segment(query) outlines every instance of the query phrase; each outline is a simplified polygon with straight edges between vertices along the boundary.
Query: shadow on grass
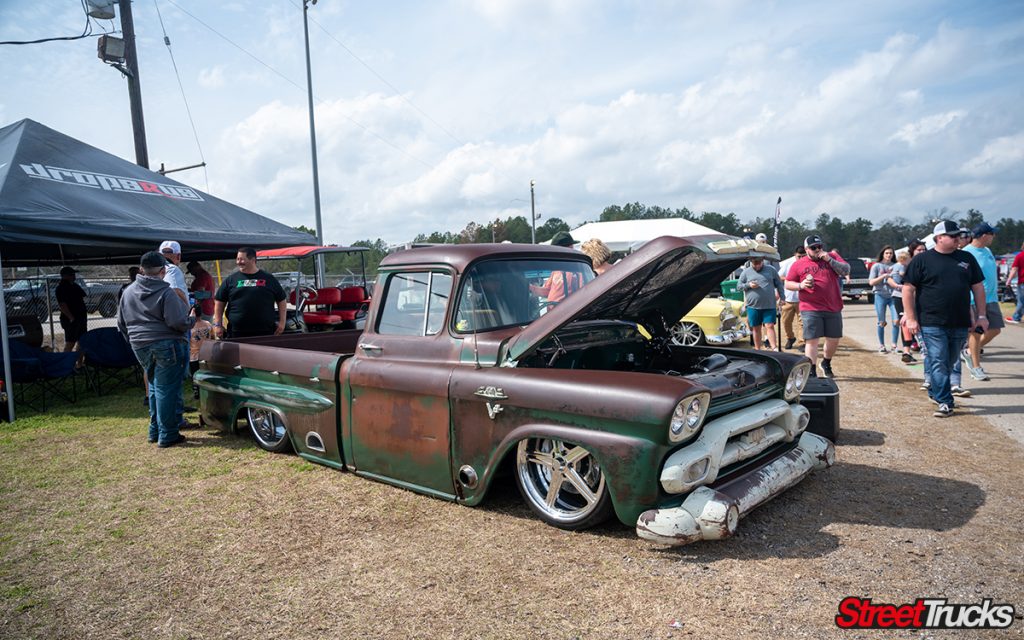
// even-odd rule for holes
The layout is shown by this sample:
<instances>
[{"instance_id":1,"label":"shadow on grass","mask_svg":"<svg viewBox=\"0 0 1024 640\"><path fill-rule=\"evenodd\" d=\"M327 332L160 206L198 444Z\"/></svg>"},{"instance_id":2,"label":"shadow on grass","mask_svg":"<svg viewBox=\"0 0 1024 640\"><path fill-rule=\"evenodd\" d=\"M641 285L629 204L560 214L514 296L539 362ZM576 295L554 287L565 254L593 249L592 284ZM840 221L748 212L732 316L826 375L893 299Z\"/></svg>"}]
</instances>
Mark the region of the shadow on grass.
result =
<instances>
[{"instance_id":1,"label":"shadow on grass","mask_svg":"<svg viewBox=\"0 0 1024 640\"><path fill-rule=\"evenodd\" d=\"M865 430L845 429L840 430L837 443L841 446L880 446L885 444L885 434L881 432L870 430Z\"/></svg>"},{"instance_id":2,"label":"shadow on grass","mask_svg":"<svg viewBox=\"0 0 1024 640\"><path fill-rule=\"evenodd\" d=\"M968 523L985 502L985 492L977 485L966 482L863 465L840 462L827 471L815 473L780 497L756 509L740 522L736 537L721 541L701 542L678 548L650 545L650 551L696 562L711 562L724 559L811 558L824 556L839 548L840 538L823 530L833 524L871 525L901 529L936 531L954 530ZM510 478L508 482L496 483L481 508L514 517L536 520L537 526L545 526L526 505ZM600 539L636 539L636 530L613 519L606 524L574 535L592 536L597 543ZM872 440L877 432L866 431L863 439Z\"/></svg>"}]
</instances>

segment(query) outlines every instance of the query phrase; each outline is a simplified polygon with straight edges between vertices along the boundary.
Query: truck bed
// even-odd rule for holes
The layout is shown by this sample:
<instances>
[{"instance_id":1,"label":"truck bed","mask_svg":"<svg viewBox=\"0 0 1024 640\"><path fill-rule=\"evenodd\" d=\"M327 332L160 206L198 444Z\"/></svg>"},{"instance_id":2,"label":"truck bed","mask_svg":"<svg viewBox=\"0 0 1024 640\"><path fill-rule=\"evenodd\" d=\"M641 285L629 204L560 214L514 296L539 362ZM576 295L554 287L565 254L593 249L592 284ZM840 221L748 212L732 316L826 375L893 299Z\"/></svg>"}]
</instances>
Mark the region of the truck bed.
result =
<instances>
[{"instance_id":1,"label":"truck bed","mask_svg":"<svg viewBox=\"0 0 1024 640\"><path fill-rule=\"evenodd\" d=\"M362 331L353 329L327 332L299 333L231 339L227 342L249 345L273 346L279 348L292 349L349 355L353 354Z\"/></svg>"}]
</instances>

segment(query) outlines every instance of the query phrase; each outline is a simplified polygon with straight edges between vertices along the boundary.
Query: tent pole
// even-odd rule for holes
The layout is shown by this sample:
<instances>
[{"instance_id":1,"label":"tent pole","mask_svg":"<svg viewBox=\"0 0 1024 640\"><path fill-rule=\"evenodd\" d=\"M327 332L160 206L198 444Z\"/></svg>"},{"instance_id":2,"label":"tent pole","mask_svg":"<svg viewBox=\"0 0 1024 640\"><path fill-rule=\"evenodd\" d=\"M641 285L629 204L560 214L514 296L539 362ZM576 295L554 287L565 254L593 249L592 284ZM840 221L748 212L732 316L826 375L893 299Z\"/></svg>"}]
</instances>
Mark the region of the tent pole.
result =
<instances>
[{"instance_id":1,"label":"tent pole","mask_svg":"<svg viewBox=\"0 0 1024 640\"><path fill-rule=\"evenodd\" d=\"M6 299L5 302L5 307L2 314L0 314L0 333L2 333L0 340L3 348L4 382L4 389L7 394L8 419L12 424L15 420L14 405L14 397L13 388L11 384L12 378L10 360L9 340L7 318ZM2 256L0 256L0 292L3 287L2 264Z\"/></svg>"}]
</instances>

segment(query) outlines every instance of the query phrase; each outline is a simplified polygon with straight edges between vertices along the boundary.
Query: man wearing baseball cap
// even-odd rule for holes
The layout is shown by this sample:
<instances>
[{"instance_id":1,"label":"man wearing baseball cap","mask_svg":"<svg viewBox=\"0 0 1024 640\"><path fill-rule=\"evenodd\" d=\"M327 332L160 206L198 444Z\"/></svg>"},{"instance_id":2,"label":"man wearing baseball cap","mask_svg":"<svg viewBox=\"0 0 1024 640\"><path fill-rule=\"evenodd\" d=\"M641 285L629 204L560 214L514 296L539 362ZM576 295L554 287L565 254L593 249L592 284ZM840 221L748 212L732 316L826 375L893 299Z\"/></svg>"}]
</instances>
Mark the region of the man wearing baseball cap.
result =
<instances>
[{"instance_id":1,"label":"man wearing baseball cap","mask_svg":"<svg viewBox=\"0 0 1024 640\"><path fill-rule=\"evenodd\" d=\"M972 229L973 241L963 249L976 259L984 277L984 286L986 303L985 312L988 322L987 330L982 335L972 331L968 339L968 348L961 353L972 378L981 381L986 381L990 378L981 366L981 349L1000 333L1005 324L998 300L998 266L990 248L998 229L983 221Z\"/></svg>"},{"instance_id":2,"label":"man wearing baseball cap","mask_svg":"<svg viewBox=\"0 0 1024 640\"><path fill-rule=\"evenodd\" d=\"M953 221L940 221L933 229L934 248L918 254L911 261L904 276L902 292L904 309L903 325L912 333L920 332L924 341L930 398L938 405L933 415L942 418L951 416L955 407L951 387L950 374L970 331L979 329L983 334L988 325L985 302L984 277L976 259L969 253L956 247L962 230ZM971 313L971 293L974 297L975 315Z\"/></svg>"},{"instance_id":3,"label":"man wearing baseball cap","mask_svg":"<svg viewBox=\"0 0 1024 640\"><path fill-rule=\"evenodd\" d=\"M183 377L188 364L188 344L186 333L194 322L194 316L190 315L188 306L170 287L164 278L167 262L158 251L149 251L140 258L140 275L125 290L120 300L117 318L118 329L128 340L147 377L150 419L148 440L162 448L171 447L185 442L186 438L180 434L180 421L179 406L182 396Z\"/></svg>"},{"instance_id":4,"label":"man wearing baseball cap","mask_svg":"<svg viewBox=\"0 0 1024 640\"><path fill-rule=\"evenodd\" d=\"M65 333L65 352L73 351L78 341L87 330L87 310L85 302L86 294L76 282L76 270L69 266L63 266L60 271L60 281L57 286L54 294L60 310L59 322Z\"/></svg>"},{"instance_id":5,"label":"man wearing baseball cap","mask_svg":"<svg viewBox=\"0 0 1024 640\"><path fill-rule=\"evenodd\" d=\"M825 341L821 364L823 374L830 378L834 377L831 362L843 333L842 313L841 279L850 274L850 266L835 254L826 252L823 239L817 233L806 237L804 243L807 255L796 260L787 271L785 288L790 291L797 291L799 295L799 305L805 343L805 354L812 362L812 375L816 375L816 368L820 338L824 337Z\"/></svg>"},{"instance_id":6,"label":"man wearing baseball cap","mask_svg":"<svg viewBox=\"0 0 1024 640\"><path fill-rule=\"evenodd\" d=\"M164 257L167 262L165 279L171 287L181 297L184 302L188 303L188 293L184 275L179 266L181 259L181 249L180 244L176 241L168 240L161 243L159 247L160 254Z\"/></svg>"}]
</instances>

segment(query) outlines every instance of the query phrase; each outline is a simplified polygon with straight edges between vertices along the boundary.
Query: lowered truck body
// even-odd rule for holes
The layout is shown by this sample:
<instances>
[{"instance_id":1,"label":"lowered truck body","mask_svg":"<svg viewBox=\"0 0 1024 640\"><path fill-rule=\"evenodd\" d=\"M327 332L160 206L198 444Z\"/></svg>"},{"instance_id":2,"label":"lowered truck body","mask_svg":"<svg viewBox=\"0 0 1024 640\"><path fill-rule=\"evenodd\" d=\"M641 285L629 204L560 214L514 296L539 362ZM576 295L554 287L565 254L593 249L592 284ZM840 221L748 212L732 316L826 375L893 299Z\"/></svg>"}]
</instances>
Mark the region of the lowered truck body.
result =
<instances>
[{"instance_id":1,"label":"lowered truck body","mask_svg":"<svg viewBox=\"0 0 1024 640\"><path fill-rule=\"evenodd\" d=\"M479 504L507 464L526 502L544 522L570 530L593 526L613 515L647 540L672 545L731 536L740 517L834 460L833 444L805 430L811 415L799 400L811 366L801 355L674 345L668 329L716 283L752 255L774 256L769 246L717 235L686 239L659 237L595 280L587 258L568 249L522 245L466 245L426 247L392 254L382 262L365 329L211 342L204 345L196 381L202 391L202 421L231 430L242 418L261 446L272 451L292 449L308 460L467 505ZM586 285L562 301L549 301L540 292L556 279Z\"/></svg>"}]
</instances>

